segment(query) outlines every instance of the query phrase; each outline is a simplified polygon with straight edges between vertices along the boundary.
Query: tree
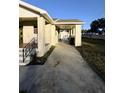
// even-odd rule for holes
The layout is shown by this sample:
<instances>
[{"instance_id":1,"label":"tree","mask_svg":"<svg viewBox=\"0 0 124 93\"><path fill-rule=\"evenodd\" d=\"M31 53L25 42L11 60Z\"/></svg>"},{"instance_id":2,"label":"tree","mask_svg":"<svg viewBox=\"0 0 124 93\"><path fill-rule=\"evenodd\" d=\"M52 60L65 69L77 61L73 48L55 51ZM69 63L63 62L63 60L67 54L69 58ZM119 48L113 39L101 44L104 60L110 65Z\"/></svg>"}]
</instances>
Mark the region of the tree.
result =
<instances>
[{"instance_id":1,"label":"tree","mask_svg":"<svg viewBox=\"0 0 124 93\"><path fill-rule=\"evenodd\" d=\"M100 18L102 19L98 19L99 23L99 29L102 29L100 30L105 31L105 18Z\"/></svg>"},{"instance_id":2,"label":"tree","mask_svg":"<svg viewBox=\"0 0 124 93\"><path fill-rule=\"evenodd\" d=\"M90 26L91 28L91 32L97 32L98 30L99 24L98 20L96 20L92 22Z\"/></svg>"},{"instance_id":3,"label":"tree","mask_svg":"<svg viewBox=\"0 0 124 93\"><path fill-rule=\"evenodd\" d=\"M91 24L90 27L91 27L90 31L92 32L96 32L95 33L97 32L100 33L105 31L105 18L101 18L101 19L94 20Z\"/></svg>"}]
</instances>

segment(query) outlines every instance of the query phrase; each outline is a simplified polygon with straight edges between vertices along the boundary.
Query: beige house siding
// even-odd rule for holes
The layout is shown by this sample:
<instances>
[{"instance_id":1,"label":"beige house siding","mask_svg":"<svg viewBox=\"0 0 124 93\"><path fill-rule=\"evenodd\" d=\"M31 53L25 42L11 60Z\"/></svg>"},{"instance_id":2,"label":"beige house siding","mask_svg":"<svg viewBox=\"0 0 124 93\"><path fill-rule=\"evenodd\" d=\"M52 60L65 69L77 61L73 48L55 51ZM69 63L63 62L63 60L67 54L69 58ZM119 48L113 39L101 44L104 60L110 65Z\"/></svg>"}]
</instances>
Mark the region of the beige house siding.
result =
<instances>
[{"instance_id":1,"label":"beige house siding","mask_svg":"<svg viewBox=\"0 0 124 93\"><path fill-rule=\"evenodd\" d=\"M33 26L23 26L23 43L29 43L33 37L34 33L33 30L34 30Z\"/></svg>"},{"instance_id":2,"label":"beige house siding","mask_svg":"<svg viewBox=\"0 0 124 93\"><path fill-rule=\"evenodd\" d=\"M34 33L34 24L35 26L34 21L24 21L19 23L23 26L23 43L29 43L29 40L30 42L32 38L37 38L37 34Z\"/></svg>"},{"instance_id":3,"label":"beige house siding","mask_svg":"<svg viewBox=\"0 0 124 93\"><path fill-rule=\"evenodd\" d=\"M25 7L20 6L19 9L19 17L25 17L23 18L30 17L39 17L39 14L34 13L36 12L30 11L29 10L24 8Z\"/></svg>"}]
</instances>

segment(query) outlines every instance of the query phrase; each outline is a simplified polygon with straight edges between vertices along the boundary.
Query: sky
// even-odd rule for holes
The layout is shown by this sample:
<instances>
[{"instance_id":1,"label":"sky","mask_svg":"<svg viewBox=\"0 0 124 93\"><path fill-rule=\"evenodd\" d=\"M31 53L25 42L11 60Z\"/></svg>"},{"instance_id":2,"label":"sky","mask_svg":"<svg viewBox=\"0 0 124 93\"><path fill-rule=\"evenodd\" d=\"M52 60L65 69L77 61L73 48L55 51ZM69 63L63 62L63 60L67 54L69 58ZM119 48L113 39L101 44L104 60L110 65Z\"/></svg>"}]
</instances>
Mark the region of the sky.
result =
<instances>
[{"instance_id":1,"label":"sky","mask_svg":"<svg viewBox=\"0 0 124 93\"><path fill-rule=\"evenodd\" d=\"M105 1L103 0L21 0L24 1L35 6L40 8L46 10L52 18L68 19L79 19L83 21L84 21L83 29L90 29L90 26L91 22L99 18L105 17Z\"/></svg>"}]
</instances>

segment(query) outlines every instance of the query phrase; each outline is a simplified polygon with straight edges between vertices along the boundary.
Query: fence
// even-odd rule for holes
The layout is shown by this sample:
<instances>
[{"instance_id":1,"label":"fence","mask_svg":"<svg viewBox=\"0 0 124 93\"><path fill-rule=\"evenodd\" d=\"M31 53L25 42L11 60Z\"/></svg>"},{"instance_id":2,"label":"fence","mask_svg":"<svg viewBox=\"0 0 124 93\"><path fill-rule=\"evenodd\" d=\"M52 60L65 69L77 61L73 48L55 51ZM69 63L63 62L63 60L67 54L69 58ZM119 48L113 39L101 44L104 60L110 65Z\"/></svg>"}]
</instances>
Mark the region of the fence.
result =
<instances>
[{"instance_id":1,"label":"fence","mask_svg":"<svg viewBox=\"0 0 124 93\"><path fill-rule=\"evenodd\" d=\"M95 39L101 39L105 40L105 35L92 34L83 34L82 37L90 38Z\"/></svg>"}]
</instances>

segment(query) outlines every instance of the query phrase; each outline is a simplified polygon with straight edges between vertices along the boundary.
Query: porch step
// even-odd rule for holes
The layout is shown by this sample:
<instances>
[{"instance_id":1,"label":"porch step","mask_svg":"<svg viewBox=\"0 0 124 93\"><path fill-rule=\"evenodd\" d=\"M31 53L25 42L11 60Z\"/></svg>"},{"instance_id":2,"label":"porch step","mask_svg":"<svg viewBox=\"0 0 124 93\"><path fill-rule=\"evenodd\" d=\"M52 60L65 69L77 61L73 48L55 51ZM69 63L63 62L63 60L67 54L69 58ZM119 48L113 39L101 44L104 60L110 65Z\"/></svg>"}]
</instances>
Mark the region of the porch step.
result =
<instances>
[{"instance_id":1,"label":"porch step","mask_svg":"<svg viewBox=\"0 0 124 93\"><path fill-rule=\"evenodd\" d=\"M19 60L23 60L23 56L19 56ZM26 60L30 60L30 56L28 56L27 55Z\"/></svg>"},{"instance_id":2,"label":"porch step","mask_svg":"<svg viewBox=\"0 0 124 93\"><path fill-rule=\"evenodd\" d=\"M23 56L23 49L19 49L19 57ZM33 56L36 52L36 49L33 49L31 53Z\"/></svg>"},{"instance_id":3,"label":"porch step","mask_svg":"<svg viewBox=\"0 0 124 93\"><path fill-rule=\"evenodd\" d=\"M22 52L23 48L19 48L19 52Z\"/></svg>"},{"instance_id":4,"label":"porch step","mask_svg":"<svg viewBox=\"0 0 124 93\"><path fill-rule=\"evenodd\" d=\"M36 53L36 49L33 49L30 56L29 54L28 56L27 56L24 62L23 61L23 48L19 48L19 65L25 65L29 64L32 60L32 59L31 55L32 55L34 55Z\"/></svg>"},{"instance_id":5,"label":"porch step","mask_svg":"<svg viewBox=\"0 0 124 93\"><path fill-rule=\"evenodd\" d=\"M26 65L30 63L31 59L30 55L29 57L28 55L23 63L23 56L19 56L19 65Z\"/></svg>"}]
</instances>

